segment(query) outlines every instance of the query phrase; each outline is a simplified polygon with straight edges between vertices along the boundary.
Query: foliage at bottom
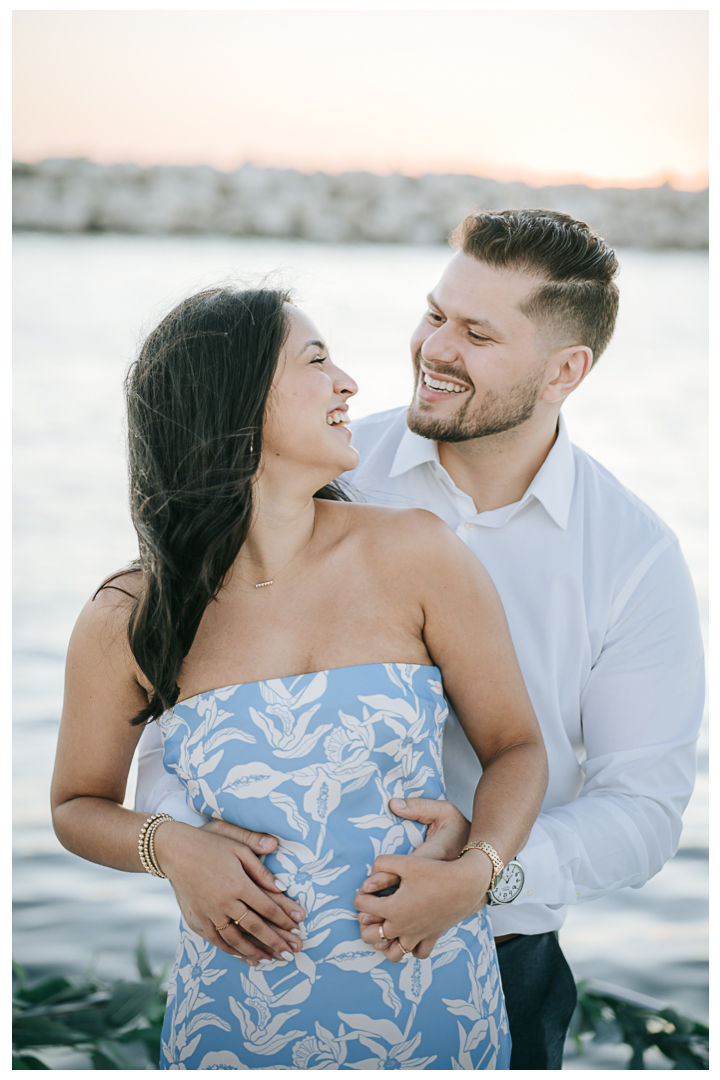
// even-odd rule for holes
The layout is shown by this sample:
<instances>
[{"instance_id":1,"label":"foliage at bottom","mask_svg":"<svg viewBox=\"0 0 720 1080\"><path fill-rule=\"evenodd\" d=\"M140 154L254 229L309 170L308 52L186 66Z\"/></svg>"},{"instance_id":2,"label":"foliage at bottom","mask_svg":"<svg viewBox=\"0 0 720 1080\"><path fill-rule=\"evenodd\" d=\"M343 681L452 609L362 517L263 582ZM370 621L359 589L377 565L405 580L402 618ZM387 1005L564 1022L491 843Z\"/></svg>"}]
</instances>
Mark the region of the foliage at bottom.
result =
<instances>
[{"instance_id":1,"label":"foliage at bottom","mask_svg":"<svg viewBox=\"0 0 720 1080\"><path fill-rule=\"evenodd\" d=\"M32 1051L69 1048L89 1055L94 1070L157 1068L160 1057L160 1041L167 994L161 985L166 972L153 973L142 942L136 947L138 981L118 980L109 985L90 974L78 980L57 975L29 985L25 971L13 962L13 1069L49 1069ZM591 1033L596 1044L626 1044L631 1050L628 1069L645 1069L645 1052L654 1046L679 1070L708 1070L708 1027L669 1008L654 1011L606 989L595 989L587 981L578 982L578 1004L570 1029L579 1053L583 1052L582 1034ZM130 1044L134 1050L131 1061L127 1052ZM137 1065L139 1049L143 1065Z\"/></svg>"},{"instance_id":2,"label":"foliage at bottom","mask_svg":"<svg viewBox=\"0 0 720 1080\"><path fill-rule=\"evenodd\" d=\"M156 1068L160 1057L160 1040L166 997L162 984L165 972L153 973L142 942L136 948L136 960L139 977L137 981L118 980L108 985L90 973L79 980L55 975L30 985L24 968L13 962L13 1069L49 1069L33 1052L42 1049L70 1048L89 1055L94 1070L138 1069L138 1050L147 1067ZM132 1059L127 1053L130 1043L135 1047Z\"/></svg>"},{"instance_id":3,"label":"foliage at bottom","mask_svg":"<svg viewBox=\"0 0 720 1080\"><path fill-rule=\"evenodd\" d=\"M596 1044L624 1044L630 1047L632 1054L627 1067L631 1069L645 1069L645 1051L654 1046L673 1063L672 1068L679 1070L709 1070L709 1032L707 1026L679 1014L672 1008L656 1010L642 1006L606 990L594 989L586 980L578 983L578 1004L569 1033L575 1037L579 1055L583 1050L581 1035L590 1031Z\"/></svg>"}]
</instances>

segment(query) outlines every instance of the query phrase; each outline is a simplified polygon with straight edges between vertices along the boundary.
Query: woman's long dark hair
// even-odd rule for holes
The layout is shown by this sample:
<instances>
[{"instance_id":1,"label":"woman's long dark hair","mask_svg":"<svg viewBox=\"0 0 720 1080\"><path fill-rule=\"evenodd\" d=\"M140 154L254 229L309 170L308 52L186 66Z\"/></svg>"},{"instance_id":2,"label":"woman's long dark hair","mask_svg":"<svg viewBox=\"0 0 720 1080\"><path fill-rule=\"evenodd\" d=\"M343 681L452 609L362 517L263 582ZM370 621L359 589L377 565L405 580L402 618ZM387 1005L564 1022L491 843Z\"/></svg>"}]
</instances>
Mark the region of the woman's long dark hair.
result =
<instances>
[{"instance_id":1,"label":"woman's long dark hair","mask_svg":"<svg viewBox=\"0 0 720 1080\"><path fill-rule=\"evenodd\" d=\"M134 725L156 718L178 701L178 677L208 604L216 597L248 533L252 518L252 488L262 452L262 428L269 392L290 324L284 306L290 295L281 289L241 290L223 286L200 292L177 305L148 337L126 377L131 514L139 540L139 566L143 581L128 623L129 644L136 661L154 689L148 705L131 720ZM332 486L317 494L330 498L347 497Z\"/></svg>"}]
</instances>

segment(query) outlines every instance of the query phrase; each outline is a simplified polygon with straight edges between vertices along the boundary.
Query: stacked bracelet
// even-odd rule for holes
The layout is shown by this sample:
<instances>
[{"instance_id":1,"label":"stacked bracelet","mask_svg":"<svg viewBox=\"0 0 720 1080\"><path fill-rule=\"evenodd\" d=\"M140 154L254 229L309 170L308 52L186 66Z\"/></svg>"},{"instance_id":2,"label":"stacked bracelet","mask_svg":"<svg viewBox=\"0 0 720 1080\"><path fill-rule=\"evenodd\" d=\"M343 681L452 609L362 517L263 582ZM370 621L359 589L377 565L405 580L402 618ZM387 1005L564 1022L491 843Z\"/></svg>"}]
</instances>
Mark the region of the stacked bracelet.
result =
<instances>
[{"instance_id":1,"label":"stacked bracelet","mask_svg":"<svg viewBox=\"0 0 720 1080\"><path fill-rule=\"evenodd\" d=\"M157 861L154 848L154 835L160 825L166 821L173 821L172 816L164 813L156 813L146 820L140 832L138 843L138 851L141 862L146 872L161 879L168 876L162 872Z\"/></svg>"}]
</instances>

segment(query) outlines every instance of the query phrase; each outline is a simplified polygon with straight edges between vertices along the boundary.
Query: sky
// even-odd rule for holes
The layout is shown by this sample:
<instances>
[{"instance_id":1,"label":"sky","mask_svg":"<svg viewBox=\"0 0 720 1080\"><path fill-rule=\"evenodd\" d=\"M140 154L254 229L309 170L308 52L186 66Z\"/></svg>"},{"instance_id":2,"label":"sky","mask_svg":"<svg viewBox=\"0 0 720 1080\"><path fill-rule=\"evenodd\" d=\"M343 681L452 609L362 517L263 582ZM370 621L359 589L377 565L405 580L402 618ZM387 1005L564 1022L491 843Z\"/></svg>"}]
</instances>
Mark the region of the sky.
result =
<instances>
[{"instance_id":1,"label":"sky","mask_svg":"<svg viewBox=\"0 0 720 1080\"><path fill-rule=\"evenodd\" d=\"M689 190L706 187L708 172L708 12L675 10L591 11L216 11L30 10L14 12L14 159L23 161L79 156L106 163L132 160L140 164L207 164L228 171L247 163L307 171L362 169L383 173L460 172L533 184L575 182L640 186L664 183Z\"/></svg>"}]
</instances>

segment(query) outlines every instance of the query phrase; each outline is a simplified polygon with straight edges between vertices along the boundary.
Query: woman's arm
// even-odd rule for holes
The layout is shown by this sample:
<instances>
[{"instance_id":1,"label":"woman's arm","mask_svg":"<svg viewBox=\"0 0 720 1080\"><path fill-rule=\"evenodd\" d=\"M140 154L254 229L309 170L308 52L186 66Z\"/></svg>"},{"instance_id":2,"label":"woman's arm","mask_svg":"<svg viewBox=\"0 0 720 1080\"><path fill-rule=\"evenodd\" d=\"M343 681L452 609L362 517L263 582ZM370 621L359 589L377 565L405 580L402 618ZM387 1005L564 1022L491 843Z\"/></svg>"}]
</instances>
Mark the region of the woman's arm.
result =
<instances>
[{"instance_id":1,"label":"woman's arm","mask_svg":"<svg viewBox=\"0 0 720 1080\"><path fill-rule=\"evenodd\" d=\"M130 600L117 591L103 590L85 606L72 635L67 658L65 697L51 795L55 831L63 846L88 860L130 872L144 871L138 852L138 837L148 815L123 807L128 772L142 729L128 722L149 700L126 639ZM160 867L169 878L191 927L223 951L253 962L300 946L298 935L291 933L304 914L296 903L283 895L260 860L245 846L228 837L229 827L218 822L206 831L176 821L163 823L155 832L155 850ZM253 910L243 921L243 933L233 924L220 935L214 928L242 915L248 906Z\"/></svg>"},{"instance_id":2,"label":"woman's arm","mask_svg":"<svg viewBox=\"0 0 720 1080\"><path fill-rule=\"evenodd\" d=\"M448 527L432 515L417 510L413 529L404 532L403 561L408 573L407 588L421 589L423 620L422 635L431 658L441 670L445 691L484 770L475 794L469 841L484 841L493 847L506 865L520 850L540 809L547 783L547 761L542 738L519 668L501 602L486 570ZM355 908L369 916L385 918L383 929L387 938L400 938L404 949L415 948L422 939L432 939L482 907L491 882L494 867L483 851L470 850L460 859L448 862L409 856L380 856L373 865L373 872L396 874L402 879L396 894L383 899L361 890L356 897ZM376 926L367 926L363 933L367 940L381 945ZM401 959L402 953L397 944L386 950L390 959Z\"/></svg>"}]
</instances>

